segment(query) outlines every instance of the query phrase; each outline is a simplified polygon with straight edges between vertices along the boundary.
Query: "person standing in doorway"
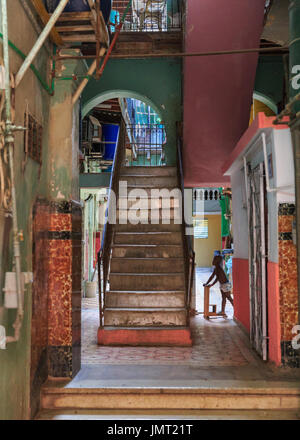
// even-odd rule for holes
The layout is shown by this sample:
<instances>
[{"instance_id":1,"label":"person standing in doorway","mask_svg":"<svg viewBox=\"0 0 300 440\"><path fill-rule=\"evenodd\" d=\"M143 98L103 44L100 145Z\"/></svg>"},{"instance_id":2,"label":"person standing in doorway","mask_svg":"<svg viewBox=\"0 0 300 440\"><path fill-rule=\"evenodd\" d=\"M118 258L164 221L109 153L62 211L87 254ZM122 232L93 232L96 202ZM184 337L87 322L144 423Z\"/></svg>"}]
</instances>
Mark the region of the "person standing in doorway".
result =
<instances>
[{"instance_id":1,"label":"person standing in doorway","mask_svg":"<svg viewBox=\"0 0 300 440\"><path fill-rule=\"evenodd\" d=\"M225 310L226 304L226 299L233 305L233 300L231 296L231 292L232 288L231 284L228 280L224 271L221 265L222 261L222 255L215 255L213 259L212 264L215 268L212 274L204 285L202 286L211 287L219 282L221 294L222 294L222 305L221 312L218 313L219 315L226 316ZM210 284L209 284L214 278L216 277L214 281Z\"/></svg>"}]
</instances>

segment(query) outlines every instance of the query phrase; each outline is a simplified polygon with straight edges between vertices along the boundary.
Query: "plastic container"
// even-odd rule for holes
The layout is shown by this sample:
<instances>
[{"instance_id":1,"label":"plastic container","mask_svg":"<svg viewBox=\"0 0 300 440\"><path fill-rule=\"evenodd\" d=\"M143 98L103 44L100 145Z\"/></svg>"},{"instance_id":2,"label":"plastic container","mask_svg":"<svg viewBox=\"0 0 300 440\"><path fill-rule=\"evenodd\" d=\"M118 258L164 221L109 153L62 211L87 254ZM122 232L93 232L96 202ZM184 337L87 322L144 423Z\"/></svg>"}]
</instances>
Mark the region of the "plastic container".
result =
<instances>
[{"instance_id":1,"label":"plastic container","mask_svg":"<svg viewBox=\"0 0 300 440\"><path fill-rule=\"evenodd\" d=\"M102 141L109 142L104 144L105 146L105 153L103 157L106 160L113 160L115 152L118 139L119 129L119 125L115 124L102 124Z\"/></svg>"},{"instance_id":2,"label":"plastic container","mask_svg":"<svg viewBox=\"0 0 300 440\"><path fill-rule=\"evenodd\" d=\"M96 297L98 285L98 282L96 281L90 282L86 281L85 284L85 297L89 298L93 298Z\"/></svg>"}]
</instances>

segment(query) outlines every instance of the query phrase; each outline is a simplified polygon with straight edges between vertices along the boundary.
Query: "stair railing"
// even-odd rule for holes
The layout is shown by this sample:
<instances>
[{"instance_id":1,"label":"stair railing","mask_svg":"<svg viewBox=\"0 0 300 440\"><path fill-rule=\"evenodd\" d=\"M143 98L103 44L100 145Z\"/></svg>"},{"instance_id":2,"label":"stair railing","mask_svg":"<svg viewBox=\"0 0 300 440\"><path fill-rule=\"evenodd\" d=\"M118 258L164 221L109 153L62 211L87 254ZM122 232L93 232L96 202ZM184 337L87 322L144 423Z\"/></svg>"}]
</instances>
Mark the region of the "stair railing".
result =
<instances>
[{"instance_id":1,"label":"stair railing","mask_svg":"<svg viewBox=\"0 0 300 440\"><path fill-rule=\"evenodd\" d=\"M191 236L186 234L186 229L191 226L186 224L185 220L184 201L184 176L183 171L182 148L182 141L181 128L179 124L177 126L177 170L180 187L182 195L182 200L181 207L182 211L181 215L182 221L182 232L184 248L185 279L186 293L185 303L187 310L187 323L189 326L190 318L190 311L191 307L192 291L194 283L195 261L195 253L193 249L192 241Z\"/></svg>"},{"instance_id":2,"label":"stair railing","mask_svg":"<svg viewBox=\"0 0 300 440\"><path fill-rule=\"evenodd\" d=\"M99 309L100 327L103 327L104 321L105 299L109 274L110 260L116 222L118 221L117 214L117 204L119 193L119 184L121 168L124 164L126 152L125 146L126 128L124 121L122 120L120 127L118 139L112 167L109 191L108 206L106 212L100 251L98 253L98 273L99 295Z\"/></svg>"}]
</instances>

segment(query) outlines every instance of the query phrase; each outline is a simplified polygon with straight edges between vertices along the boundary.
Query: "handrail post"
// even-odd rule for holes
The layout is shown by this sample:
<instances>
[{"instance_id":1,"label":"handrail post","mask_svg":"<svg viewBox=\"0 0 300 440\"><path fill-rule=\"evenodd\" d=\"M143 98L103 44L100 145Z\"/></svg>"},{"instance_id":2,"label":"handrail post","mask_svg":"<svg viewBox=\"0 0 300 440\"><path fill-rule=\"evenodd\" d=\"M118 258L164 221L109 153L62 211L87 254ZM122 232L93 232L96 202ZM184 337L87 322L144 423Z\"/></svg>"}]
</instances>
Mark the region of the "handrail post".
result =
<instances>
[{"instance_id":1,"label":"handrail post","mask_svg":"<svg viewBox=\"0 0 300 440\"><path fill-rule=\"evenodd\" d=\"M184 213L184 184L183 169L181 149L181 143L180 128L178 123L177 125L177 165L178 175L181 187L182 197L182 230L184 245L185 272L186 288L186 295L187 319L187 325L189 325L190 319L190 314L191 302L193 283L195 264L195 253L192 247L191 243L186 234L186 227Z\"/></svg>"}]
</instances>

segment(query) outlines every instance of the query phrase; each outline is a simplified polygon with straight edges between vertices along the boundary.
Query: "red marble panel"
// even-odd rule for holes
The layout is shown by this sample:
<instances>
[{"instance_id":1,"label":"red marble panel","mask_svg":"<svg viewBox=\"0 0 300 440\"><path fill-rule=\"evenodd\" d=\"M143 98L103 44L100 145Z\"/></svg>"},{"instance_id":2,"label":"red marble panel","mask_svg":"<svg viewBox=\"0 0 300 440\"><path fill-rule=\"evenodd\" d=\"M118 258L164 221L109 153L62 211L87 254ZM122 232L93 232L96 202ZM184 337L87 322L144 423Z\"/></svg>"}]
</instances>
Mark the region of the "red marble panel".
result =
<instances>
[{"instance_id":1,"label":"red marble panel","mask_svg":"<svg viewBox=\"0 0 300 440\"><path fill-rule=\"evenodd\" d=\"M50 218L49 232L50 231L71 231L72 227L72 223L71 214L53 213L51 213Z\"/></svg>"},{"instance_id":2,"label":"red marble panel","mask_svg":"<svg viewBox=\"0 0 300 440\"><path fill-rule=\"evenodd\" d=\"M279 279L280 301L281 341L289 341L293 338L292 329L298 322L298 285L297 262L296 247L291 240L279 240ZM282 221L283 218L288 218L291 216L278 216L282 227L287 227L287 222ZM283 232L290 232L290 230L286 230Z\"/></svg>"},{"instance_id":3,"label":"red marble panel","mask_svg":"<svg viewBox=\"0 0 300 440\"><path fill-rule=\"evenodd\" d=\"M292 228L293 216L291 215L279 215L278 218L278 231L279 233L292 232Z\"/></svg>"}]
</instances>

